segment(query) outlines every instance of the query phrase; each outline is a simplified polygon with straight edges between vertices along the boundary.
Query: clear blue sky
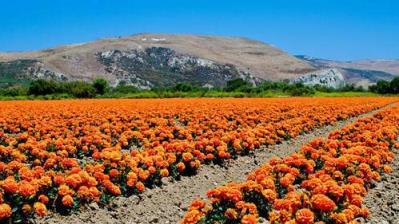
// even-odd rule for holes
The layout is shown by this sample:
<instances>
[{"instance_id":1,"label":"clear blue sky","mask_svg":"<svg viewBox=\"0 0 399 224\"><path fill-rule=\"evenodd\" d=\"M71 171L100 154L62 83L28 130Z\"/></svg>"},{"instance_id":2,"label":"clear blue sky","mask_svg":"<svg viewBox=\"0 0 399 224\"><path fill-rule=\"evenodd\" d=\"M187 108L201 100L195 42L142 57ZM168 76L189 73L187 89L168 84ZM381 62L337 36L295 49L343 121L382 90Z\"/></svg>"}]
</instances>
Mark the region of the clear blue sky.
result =
<instances>
[{"instance_id":1,"label":"clear blue sky","mask_svg":"<svg viewBox=\"0 0 399 224\"><path fill-rule=\"evenodd\" d=\"M399 59L399 1L395 0L262 0L257 1L251 0L236 1L232 0L142 0L138 1L110 0L0 0L0 51L20 51L40 49L64 44L84 42L106 37L129 35L142 32L183 33L243 36L263 41L279 47L292 54L304 54L317 57L346 60L372 58Z\"/></svg>"}]
</instances>

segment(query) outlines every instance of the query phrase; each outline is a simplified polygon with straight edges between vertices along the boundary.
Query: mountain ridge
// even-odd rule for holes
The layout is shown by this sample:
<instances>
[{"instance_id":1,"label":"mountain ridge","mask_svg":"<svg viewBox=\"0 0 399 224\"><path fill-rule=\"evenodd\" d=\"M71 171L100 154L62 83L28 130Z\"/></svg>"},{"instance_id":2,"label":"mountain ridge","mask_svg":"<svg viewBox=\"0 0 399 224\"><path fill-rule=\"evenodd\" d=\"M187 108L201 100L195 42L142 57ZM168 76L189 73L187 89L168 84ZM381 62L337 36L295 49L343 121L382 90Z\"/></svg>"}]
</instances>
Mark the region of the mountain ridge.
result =
<instances>
[{"instance_id":1,"label":"mountain ridge","mask_svg":"<svg viewBox=\"0 0 399 224\"><path fill-rule=\"evenodd\" d=\"M106 70L106 66L99 61L97 55L102 52L113 51L119 51L125 54L132 51L144 51L152 48L164 49L169 49L173 51L173 56L180 57L189 56L198 60L210 60L219 68L213 71L206 66L199 65L191 69L205 71L204 77L221 76L216 73L224 66L237 70L241 74L227 75L226 78L233 78L243 76L249 77L250 81L255 82L259 80L278 80L294 78L300 74L315 70L312 66L290 55L279 49L258 41L240 37L229 37L198 35L147 34L139 34L130 36L99 39L95 41L46 49L41 51L10 53L0 53L0 62L7 63L18 60L35 60L35 66L43 70L47 70L51 73L60 74L70 80L80 79L85 80L91 80L97 77L103 77L115 84L121 81L120 74L127 79L135 79L137 71L133 70L125 70L130 66L122 66L121 62L129 63L124 57L122 61L113 63L116 67ZM165 75L165 71L174 70L170 67L155 69L149 67L147 73L155 73ZM161 55L153 55L150 59L158 60ZM206 84L204 80L197 80L198 84ZM157 75L166 81L169 77ZM181 74L189 72L185 70ZM29 69L24 67L23 71ZM143 64L152 64L149 62Z\"/></svg>"},{"instance_id":2,"label":"mountain ridge","mask_svg":"<svg viewBox=\"0 0 399 224\"><path fill-rule=\"evenodd\" d=\"M209 35L175 34L160 34L142 33L123 37L101 38L94 41L60 46L37 51L4 53L0 52L0 83L8 83L20 80L25 81L41 78L51 79L59 81L78 80L90 81L96 78L106 78L113 86L121 82L146 89L158 86L166 86L176 84L176 82L186 82L204 86L219 86L234 78L242 78L254 84L267 80L273 81L284 80L294 80L304 75L325 69L338 69L348 83L364 86L372 84L379 80L389 80L399 74L399 61L379 60L344 62L314 58L306 56L292 56L280 49L271 45L244 37L229 37Z\"/></svg>"}]
</instances>

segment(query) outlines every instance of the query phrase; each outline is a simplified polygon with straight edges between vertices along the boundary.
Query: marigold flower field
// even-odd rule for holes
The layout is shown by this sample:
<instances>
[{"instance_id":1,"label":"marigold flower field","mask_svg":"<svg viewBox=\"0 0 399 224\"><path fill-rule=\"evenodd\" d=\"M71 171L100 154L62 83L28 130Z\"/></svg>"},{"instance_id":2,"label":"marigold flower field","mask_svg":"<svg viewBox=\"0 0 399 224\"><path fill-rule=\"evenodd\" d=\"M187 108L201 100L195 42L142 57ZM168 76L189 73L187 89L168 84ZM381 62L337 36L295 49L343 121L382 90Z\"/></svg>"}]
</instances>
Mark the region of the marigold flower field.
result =
<instances>
[{"instance_id":1,"label":"marigold flower field","mask_svg":"<svg viewBox=\"0 0 399 224\"><path fill-rule=\"evenodd\" d=\"M369 215L368 209L362 206L362 202L368 190L375 182L380 180L381 174L391 172L391 168L388 164L392 162L394 154L391 150L399 147L397 140L399 133L399 105L380 112L371 117L363 118L339 130L331 132L327 139L317 138L305 145L297 152L285 158L275 158L254 171L247 177L247 181L239 183L232 183L209 190L207 194L209 201L197 200L193 201L181 223L256 223L260 216L266 218L272 223L302 224L323 223L357 223L354 219L358 217L365 217Z\"/></svg>"},{"instance_id":2,"label":"marigold flower field","mask_svg":"<svg viewBox=\"0 0 399 224\"><path fill-rule=\"evenodd\" d=\"M395 98L283 98L279 99L180 99L124 100L13 101L0 103L0 220L4 222L19 222L32 221L34 217L42 217L52 212L67 214L90 202L105 205L115 197L139 194L148 188L161 184L161 178L170 176L177 179L182 175L195 175L199 167L211 163L219 164L239 156L254 154L264 146L273 145L329 124L365 113L394 102ZM210 201L194 201L181 223L212 223L217 221L235 223L255 223L260 215L275 223L310 223L319 221L341 223L346 223L360 216L367 216L367 211L361 204L369 186L379 179L381 173L390 171L388 164L393 158L391 148L397 138L399 107L391 107L370 118L360 119L355 123L340 130L331 133L329 139L316 139L289 157L271 160L248 176L248 181L241 183L233 183L210 190L208 194Z\"/></svg>"}]
</instances>

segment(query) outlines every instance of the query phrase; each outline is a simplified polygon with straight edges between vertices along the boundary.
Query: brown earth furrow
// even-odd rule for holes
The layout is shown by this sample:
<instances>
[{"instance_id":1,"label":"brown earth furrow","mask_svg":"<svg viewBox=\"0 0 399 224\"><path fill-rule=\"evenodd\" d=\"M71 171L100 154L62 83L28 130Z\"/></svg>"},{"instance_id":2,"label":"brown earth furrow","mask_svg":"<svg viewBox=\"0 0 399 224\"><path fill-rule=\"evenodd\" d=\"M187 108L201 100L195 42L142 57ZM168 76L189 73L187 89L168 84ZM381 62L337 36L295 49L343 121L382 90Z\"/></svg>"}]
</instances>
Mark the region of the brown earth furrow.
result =
<instances>
[{"instance_id":1,"label":"brown earth furrow","mask_svg":"<svg viewBox=\"0 0 399 224\"><path fill-rule=\"evenodd\" d=\"M358 220L362 223L375 224L399 224L399 193L398 189L399 183L399 150L394 150L395 156L393 163L391 165L393 172L389 174L383 174L380 182L376 183L376 186L369 191L364 201L365 207L369 208L370 212L370 216L368 220L360 219Z\"/></svg>"}]
</instances>

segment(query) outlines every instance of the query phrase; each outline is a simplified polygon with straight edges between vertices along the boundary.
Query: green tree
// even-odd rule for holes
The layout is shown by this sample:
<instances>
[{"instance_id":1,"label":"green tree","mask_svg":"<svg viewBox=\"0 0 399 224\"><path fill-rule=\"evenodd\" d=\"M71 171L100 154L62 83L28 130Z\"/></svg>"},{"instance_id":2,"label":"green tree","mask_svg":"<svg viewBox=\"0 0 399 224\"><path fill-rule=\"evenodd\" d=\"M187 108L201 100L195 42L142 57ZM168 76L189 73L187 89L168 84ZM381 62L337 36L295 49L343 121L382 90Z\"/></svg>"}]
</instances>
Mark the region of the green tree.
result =
<instances>
[{"instance_id":1,"label":"green tree","mask_svg":"<svg viewBox=\"0 0 399 224\"><path fill-rule=\"evenodd\" d=\"M396 94L398 94L399 92L399 77L396 77L392 80L391 81L389 87L390 87L391 93Z\"/></svg>"},{"instance_id":2,"label":"green tree","mask_svg":"<svg viewBox=\"0 0 399 224\"><path fill-rule=\"evenodd\" d=\"M126 84L126 81L123 80L119 82L119 83L116 87L112 88L111 87L111 92L116 93L121 93L125 94L130 93L136 93L140 91L137 87L129 85Z\"/></svg>"},{"instance_id":3,"label":"green tree","mask_svg":"<svg viewBox=\"0 0 399 224\"><path fill-rule=\"evenodd\" d=\"M28 93L31 95L44 95L56 93L58 89L58 86L56 82L48 80L40 79L36 80L31 81L28 89Z\"/></svg>"},{"instance_id":4,"label":"green tree","mask_svg":"<svg viewBox=\"0 0 399 224\"><path fill-rule=\"evenodd\" d=\"M381 80L377 82L376 85L371 86L369 87L370 91L382 94L387 94L392 92L391 89L391 83L387 81L383 80Z\"/></svg>"},{"instance_id":5,"label":"green tree","mask_svg":"<svg viewBox=\"0 0 399 224\"><path fill-rule=\"evenodd\" d=\"M103 79L97 79L93 82L93 86L94 88L96 93L102 95L105 93L108 87L108 84L107 80Z\"/></svg>"},{"instance_id":6,"label":"green tree","mask_svg":"<svg viewBox=\"0 0 399 224\"><path fill-rule=\"evenodd\" d=\"M71 88L69 92L71 94L75 97L80 98L91 98L95 97L96 93L96 89L91 85L82 81L72 82Z\"/></svg>"},{"instance_id":7,"label":"green tree","mask_svg":"<svg viewBox=\"0 0 399 224\"><path fill-rule=\"evenodd\" d=\"M226 88L225 86L225 91L230 92L236 91L240 89L243 89L249 87L250 89L251 85L249 82L248 82L240 78L236 78L238 79L235 79L227 81Z\"/></svg>"},{"instance_id":8,"label":"green tree","mask_svg":"<svg viewBox=\"0 0 399 224\"><path fill-rule=\"evenodd\" d=\"M179 83L173 87L172 90L176 92L193 92L198 90L199 88L191 84L187 83Z\"/></svg>"},{"instance_id":9,"label":"green tree","mask_svg":"<svg viewBox=\"0 0 399 224\"><path fill-rule=\"evenodd\" d=\"M0 95L5 96L15 97L16 96L23 96L27 95L28 91L29 90L25 87L21 85L13 85L15 86L10 86L6 88L0 88Z\"/></svg>"}]
</instances>

